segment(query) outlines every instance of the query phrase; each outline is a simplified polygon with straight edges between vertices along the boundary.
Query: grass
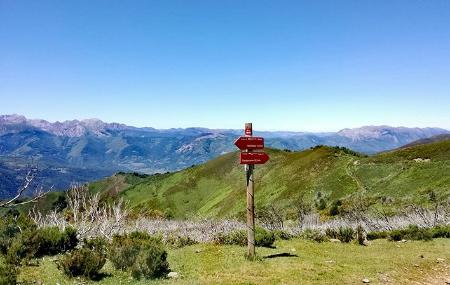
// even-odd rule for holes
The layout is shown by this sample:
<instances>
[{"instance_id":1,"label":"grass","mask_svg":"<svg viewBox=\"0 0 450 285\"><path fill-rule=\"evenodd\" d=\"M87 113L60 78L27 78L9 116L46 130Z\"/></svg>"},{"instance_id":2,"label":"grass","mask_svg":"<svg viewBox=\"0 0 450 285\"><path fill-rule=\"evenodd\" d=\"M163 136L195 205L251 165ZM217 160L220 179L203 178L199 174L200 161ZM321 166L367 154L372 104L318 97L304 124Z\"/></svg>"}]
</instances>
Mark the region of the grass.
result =
<instances>
[{"instance_id":1,"label":"grass","mask_svg":"<svg viewBox=\"0 0 450 285\"><path fill-rule=\"evenodd\" d=\"M382 198L389 197L393 202L391 206L394 211L401 211L405 206L412 203L426 205L429 191L434 191L442 200L450 195L450 140L405 148L369 157L365 157L335 148L323 146L300 152L287 152L267 148L270 158L268 164L255 166L255 198L256 208L267 205L274 205L289 212L295 212L296 204L301 196L313 203L320 191L328 206L324 214L335 200L350 201L356 197L362 196L373 204L377 204ZM203 164L173 173L156 175L140 178L131 174L119 175L92 184L91 189L109 195L113 193L129 201L131 207L138 211L158 211L162 213L169 212L175 218L198 217L241 218L245 204L245 180L243 168L238 162L238 152L227 154ZM430 158L428 162L414 162L415 158Z\"/></svg>"},{"instance_id":2,"label":"grass","mask_svg":"<svg viewBox=\"0 0 450 285\"><path fill-rule=\"evenodd\" d=\"M263 248L256 249L261 260L251 262L244 259L244 254L247 248L235 246L223 246L208 244L199 244L169 251L169 261L172 271L178 272L181 277L175 280L166 279L150 281L146 280L138 281L132 279L128 273L113 270L112 265L108 262L103 269L104 277L98 282L89 281L85 284L222 284L359 284L363 278L368 278L372 284L382 284L388 279L393 284L410 284L414 281L421 283L433 281L439 284L450 278L450 239L437 239L428 242L414 241L402 243L379 240L371 242L369 246L360 246L352 243L348 244L326 242L320 244L300 239L294 239L287 241L277 241L275 249ZM39 267L32 266L23 268L20 277L20 281L39 281L45 284L78 284L84 280L76 279L68 279L58 270L54 261L58 257L47 257L40 261ZM288 253L298 256L288 257L263 258L278 253Z\"/></svg>"}]
</instances>

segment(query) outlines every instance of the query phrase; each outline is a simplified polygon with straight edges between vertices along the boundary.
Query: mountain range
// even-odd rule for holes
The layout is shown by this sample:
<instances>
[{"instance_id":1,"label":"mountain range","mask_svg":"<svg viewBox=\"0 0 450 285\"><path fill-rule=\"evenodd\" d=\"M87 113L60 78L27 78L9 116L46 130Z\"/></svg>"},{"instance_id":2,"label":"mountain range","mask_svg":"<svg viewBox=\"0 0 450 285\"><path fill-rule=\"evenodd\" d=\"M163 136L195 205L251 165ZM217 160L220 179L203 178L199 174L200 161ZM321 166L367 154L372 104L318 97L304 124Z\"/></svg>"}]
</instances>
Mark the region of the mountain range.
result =
<instances>
[{"instance_id":1,"label":"mountain range","mask_svg":"<svg viewBox=\"0 0 450 285\"><path fill-rule=\"evenodd\" d=\"M38 165L40 177L36 182L47 186L52 185L57 189L63 189L73 182L87 182L111 175L119 171L151 174L178 170L202 163L234 150L233 141L242 134L242 130L224 129L190 128L157 129L149 127L140 128L117 123L106 123L98 119L74 120L54 123L39 119L29 119L20 115L0 115L0 197L10 196L16 190L28 165ZM362 153L371 154L397 148L418 140L444 134L450 134L448 130L437 128L415 128L380 126L366 126L361 128L345 129L335 132L320 133L302 132L255 132L255 136L263 136L266 140L266 146L279 149L302 150L318 145L343 146Z\"/></svg>"}]
</instances>

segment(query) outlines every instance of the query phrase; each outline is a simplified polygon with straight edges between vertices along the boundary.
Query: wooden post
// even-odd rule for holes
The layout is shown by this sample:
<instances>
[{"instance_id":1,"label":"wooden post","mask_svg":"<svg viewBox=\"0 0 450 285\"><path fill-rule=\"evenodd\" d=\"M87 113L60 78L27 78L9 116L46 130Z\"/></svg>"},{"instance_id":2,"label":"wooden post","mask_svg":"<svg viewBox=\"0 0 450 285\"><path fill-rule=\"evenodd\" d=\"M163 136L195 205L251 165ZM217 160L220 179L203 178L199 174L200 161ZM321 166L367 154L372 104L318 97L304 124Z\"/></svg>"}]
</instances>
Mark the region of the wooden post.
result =
<instances>
[{"instance_id":1,"label":"wooden post","mask_svg":"<svg viewBox=\"0 0 450 285\"><path fill-rule=\"evenodd\" d=\"M248 244L248 248L247 257L251 259L255 257L255 232L254 209L254 180L253 176L254 164L246 164L245 167L246 172L247 192L247 222ZM245 123L245 136L250 137L252 136L252 123Z\"/></svg>"}]
</instances>

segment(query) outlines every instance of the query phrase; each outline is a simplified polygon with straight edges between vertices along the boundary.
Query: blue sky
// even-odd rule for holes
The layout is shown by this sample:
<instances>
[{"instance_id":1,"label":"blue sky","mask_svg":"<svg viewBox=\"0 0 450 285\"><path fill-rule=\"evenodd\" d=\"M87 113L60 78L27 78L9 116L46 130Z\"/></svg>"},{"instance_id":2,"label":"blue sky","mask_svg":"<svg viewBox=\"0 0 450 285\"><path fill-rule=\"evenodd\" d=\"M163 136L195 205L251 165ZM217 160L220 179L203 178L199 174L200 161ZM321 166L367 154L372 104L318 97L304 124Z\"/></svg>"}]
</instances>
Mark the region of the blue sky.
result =
<instances>
[{"instance_id":1,"label":"blue sky","mask_svg":"<svg viewBox=\"0 0 450 285\"><path fill-rule=\"evenodd\" d=\"M92 117L139 126L150 126L161 128L199 126L217 128L241 128L246 121L254 122L254 129L277 130L331 131L347 127L385 124L397 126L435 126L450 129L450 0L367 1L170 1L38 1L0 0L0 114L18 113L34 118L43 118L51 121Z\"/></svg>"}]
</instances>

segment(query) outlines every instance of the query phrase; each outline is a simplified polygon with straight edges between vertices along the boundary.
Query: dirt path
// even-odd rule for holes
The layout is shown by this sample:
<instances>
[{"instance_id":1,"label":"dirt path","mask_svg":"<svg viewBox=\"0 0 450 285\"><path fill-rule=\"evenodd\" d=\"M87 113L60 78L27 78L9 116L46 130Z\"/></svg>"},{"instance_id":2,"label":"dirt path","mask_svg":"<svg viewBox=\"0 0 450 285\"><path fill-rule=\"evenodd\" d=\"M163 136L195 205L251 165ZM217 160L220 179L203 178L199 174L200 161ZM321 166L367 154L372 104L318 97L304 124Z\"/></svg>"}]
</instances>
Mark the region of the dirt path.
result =
<instances>
[{"instance_id":1,"label":"dirt path","mask_svg":"<svg viewBox=\"0 0 450 285\"><path fill-rule=\"evenodd\" d=\"M346 166L345 169L347 175L357 184L358 190L365 192L366 190L366 189L359 179L356 177L350 169L354 164L357 161L352 158Z\"/></svg>"}]
</instances>

